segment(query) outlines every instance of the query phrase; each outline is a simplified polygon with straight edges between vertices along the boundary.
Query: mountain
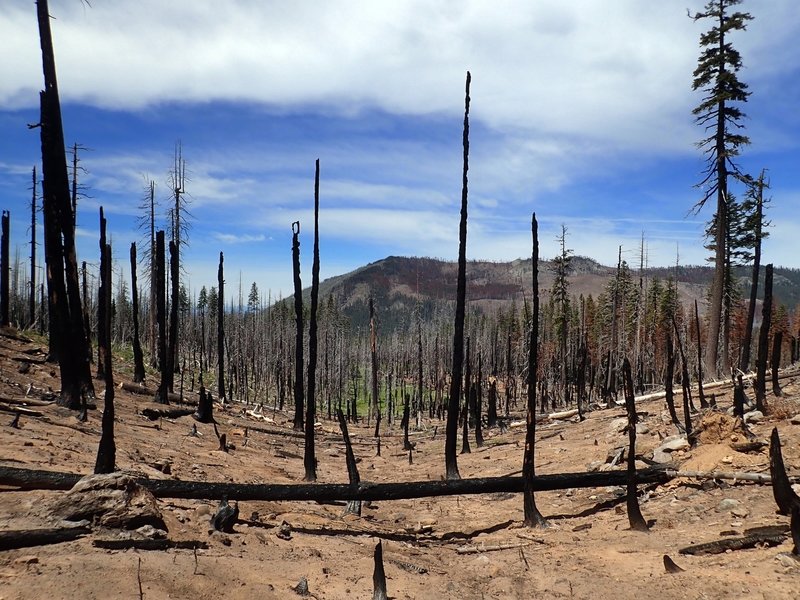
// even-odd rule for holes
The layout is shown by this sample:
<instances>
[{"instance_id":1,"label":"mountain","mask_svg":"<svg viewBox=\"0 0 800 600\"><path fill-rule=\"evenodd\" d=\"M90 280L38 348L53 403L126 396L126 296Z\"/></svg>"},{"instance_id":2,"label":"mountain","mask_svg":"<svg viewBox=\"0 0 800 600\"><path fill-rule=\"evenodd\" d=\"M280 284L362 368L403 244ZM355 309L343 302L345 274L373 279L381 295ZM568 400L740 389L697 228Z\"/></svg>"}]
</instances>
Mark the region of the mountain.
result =
<instances>
[{"instance_id":1,"label":"mountain","mask_svg":"<svg viewBox=\"0 0 800 600\"><path fill-rule=\"evenodd\" d=\"M457 263L428 258L390 256L345 274L327 279L320 284L320 302L332 295L337 299L340 307L355 328L368 324L368 299L372 295L382 330L387 332L406 327L418 312L427 320L440 311L454 312L457 278ZM500 308L507 310L514 301L521 307L524 297L531 297L531 260L518 259L510 262L467 261L467 309L492 314ZM704 266L679 266L668 268L648 268L643 275L649 280L658 278L665 282L671 274L677 280L680 299L688 307L697 299L701 307L712 278L713 268ZM616 268L602 265L588 257L572 256L569 280L570 294L598 297L614 277ZM800 300L800 269L775 268L774 291L777 300L793 308ZM539 288L544 303L553 283L553 261L539 261ZM749 295L749 268L741 267L734 272L745 296ZM303 291L307 301L310 290ZM638 278L636 270L631 273Z\"/></svg>"}]
</instances>

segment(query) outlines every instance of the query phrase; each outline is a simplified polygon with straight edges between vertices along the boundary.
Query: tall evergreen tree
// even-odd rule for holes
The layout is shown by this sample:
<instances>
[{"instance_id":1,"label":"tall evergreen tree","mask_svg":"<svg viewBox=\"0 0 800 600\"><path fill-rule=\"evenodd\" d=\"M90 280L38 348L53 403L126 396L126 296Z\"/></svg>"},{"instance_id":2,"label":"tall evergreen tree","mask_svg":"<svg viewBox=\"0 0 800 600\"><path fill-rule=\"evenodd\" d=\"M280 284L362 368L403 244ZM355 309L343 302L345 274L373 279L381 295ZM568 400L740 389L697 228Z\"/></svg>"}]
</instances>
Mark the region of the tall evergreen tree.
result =
<instances>
[{"instance_id":1,"label":"tall evergreen tree","mask_svg":"<svg viewBox=\"0 0 800 600\"><path fill-rule=\"evenodd\" d=\"M704 128L707 135L698 142L698 147L704 151L706 164L702 179L697 185L704 193L694 207L697 212L712 198L716 198L715 222L715 272L711 292L709 335L705 356L706 372L716 374L724 291L729 199L728 175L742 176L733 160L739 153L740 147L749 143L748 137L737 132L745 115L736 104L746 102L749 95L746 84L739 81L737 74L742 66L741 56L729 41L730 32L746 29L747 22L753 18L750 14L731 10L742 0L709 0L704 9L693 16L693 20L710 19L713 23L712 27L700 37L701 52L693 76L693 90L702 90L704 95L700 104L693 109L696 123Z\"/></svg>"}]
</instances>

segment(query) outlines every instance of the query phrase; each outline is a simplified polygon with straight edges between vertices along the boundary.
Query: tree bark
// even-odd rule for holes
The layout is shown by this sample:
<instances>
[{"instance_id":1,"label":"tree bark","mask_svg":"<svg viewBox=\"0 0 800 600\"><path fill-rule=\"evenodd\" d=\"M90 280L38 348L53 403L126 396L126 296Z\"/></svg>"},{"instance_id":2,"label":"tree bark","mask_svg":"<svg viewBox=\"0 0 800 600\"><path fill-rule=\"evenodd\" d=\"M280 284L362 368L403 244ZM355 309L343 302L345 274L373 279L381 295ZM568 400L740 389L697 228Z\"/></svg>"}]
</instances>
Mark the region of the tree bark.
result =
<instances>
[{"instance_id":1,"label":"tree bark","mask_svg":"<svg viewBox=\"0 0 800 600\"><path fill-rule=\"evenodd\" d=\"M304 414L303 359L303 311L302 288L300 273L300 244L299 239L300 221L292 223L292 257L294 292L294 300L296 331L295 337L294 388L295 415L293 425L294 429L298 431L304 431Z\"/></svg>"},{"instance_id":2,"label":"tree bark","mask_svg":"<svg viewBox=\"0 0 800 600\"><path fill-rule=\"evenodd\" d=\"M156 255L155 259L156 265L156 319L158 327L158 350L160 374L160 382L155 397L157 403L169 404L167 378L171 376L169 372L167 357L165 279L165 235L163 230L156 233Z\"/></svg>"},{"instance_id":3,"label":"tree bark","mask_svg":"<svg viewBox=\"0 0 800 600\"><path fill-rule=\"evenodd\" d=\"M105 473L112 473L115 469L116 449L114 437L114 396L115 392L113 376L112 355L110 344L111 335L109 307L112 281L111 262L112 256L111 245L106 243L106 220L101 206L100 211L100 248L101 252L100 273L101 279L98 300L99 311L98 320L98 331L102 328L106 342L102 347L102 359L105 385L104 408L102 418L102 431L94 470L94 474Z\"/></svg>"},{"instance_id":4,"label":"tree bark","mask_svg":"<svg viewBox=\"0 0 800 600\"><path fill-rule=\"evenodd\" d=\"M467 71L465 91L465 110L462 141L463 151L462 190L460 222L456 309L453 342L453 361L446 428L445 457L446 479L455 480L460 478L457 462L457 452L458 414L462 388L462 382L466 281L466 253L468 206L468 166L469 144L469 114L471 74Z\"/></svg>"},{"instance_id":5,"label":"tree bark","mask_svg":"<svg viewBox=\"0 0 800 600\"><path fill-rule=\"evenodd\" d=\"M317 357L317 318L319 287L319 272L320 266L318 225L319 207L319 181L320 177L319 158L315 164L314 209L314 237L309 334L309 356L306 407L305 434L304 455L305 481L316 482L316 463L314 442L316 414L316 379ZM373 384L377 396L377 381ZM377 370L373 366L373 371Z\"/></svg>"},{"instance_id":6,"label":"tree bark","mask_svg":"<svg viewBox=\"0 0 800 600\"><path fill-rule=\"evenodd\" d=\"M145 377L145 373L143 352L141 346L139 328L139 306L138 293L137 270L137 255L135 242L132 241L130 251L131 278L132 296L132 305L134 336L133 341L134 369L133 379L134 383L140 383L144 381Z\"/></svg>"},{"instance_id":7,"label":"tree bark","mask_svg":"<svg viewBox=\"0 0 800 600\"><path fill-rule=\"evenodd\" d=\"M523 495L524 522L527 527L547 527L547 522L537 508L534 495L535 458L536 395L538 363L538 330L539 308L538 269L539 246L538 241L538 224L534 213L531 220L532 240L532 297L533 311L529 336L527 399L526 433L523 463L524 497Z\"/></svg>"},{"instance_id":8,"label":"tree bark","mask_svg":"<svg viewBox=\"0 0 800 600\"><path fill-rule=\"evenodd\" d=\"M759 333L759 341L756 370L757 374L755 383L756 393L756 403L757 409L763 413L766 413L766 374L768 347L769 332L771 325L772 301L773 271L773 266L770 262L766 267L764 298L762 309L762 321Z\"/></svg>"},{"instance_id":9,"label":"tree bark","mask_svg":"<svg viewBox=\"0 0 800 600\"><path fill-rule=\"evenodd\" d=\"M779 371L781 360L781 353L783 332L779 330L774 333L771 356L771 369L772 391L774 396L778 397L783 396L779 382Z\"/></svg>"},{"instance_id":10,"label":"tree bark","mask_svg":"<svg viewBox=\"0 0 800 600\"><path fill-rule=\"evenodd\" d=\"M627 460L627 494L626 503L630 529L637 531L648 532L649 528L641 512L637 498L635 461L636 425L638 420L636 412L634 391L630 363L626 357L623 362L624 393L628 423L629 444Z\"/></svg>"},{"instance_id":11,"label":"tree bark","mask_svg":"<svg viewBox=\"0 0 800 600\"><path fill-rule=\"evenodd\" d=\"M524 477L489 477L457 480L431 480L394 483L378 483L362 482L357 485L328 483L276 484L243 484L224 482L136 479L137 483L150 490L156 497L169 498L220 500L225 497L242 501L328 501L345 500L378 501L494 493L522 493L524 488ZM627 485L628 473L624 471L609 471L538 475L534 477L530 487L534 491L549 491L573 488L589 488ZM23 490L41 489L60 490L70 489L81 479L81 475L0 466L0 485L13 486ZM636 484L663 483L670 479L665 468L652 467L636 471Z\"/></svg>"}]
</instances>

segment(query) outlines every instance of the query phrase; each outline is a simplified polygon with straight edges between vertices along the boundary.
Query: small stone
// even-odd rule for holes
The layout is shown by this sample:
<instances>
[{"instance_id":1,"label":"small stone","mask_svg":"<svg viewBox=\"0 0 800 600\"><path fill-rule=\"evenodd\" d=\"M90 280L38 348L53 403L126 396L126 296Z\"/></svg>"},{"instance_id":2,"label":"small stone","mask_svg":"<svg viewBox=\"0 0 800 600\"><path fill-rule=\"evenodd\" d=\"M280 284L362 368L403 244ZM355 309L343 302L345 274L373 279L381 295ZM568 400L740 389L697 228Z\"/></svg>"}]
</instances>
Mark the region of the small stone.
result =
<instances>
[{"instance_id":1,"label":"small stone","mask_svg":"<svg viewBox=\"0 0 800 600\"><path fill-rule=\"evenodd\" d=\"M744 519L749 516L749 510L743 507L737 507L730 510L731 514L735 517Z\"/></svg>"},{"instance_id":2,"label":"small stone","mask_svg":"<svg viewBox=\"0 0 800 600\"><path fill-rule=\"evenodd\" d=\"M727 464L732 464L733 462L733 458L729 455L724 457L721 460L722 463Z\"/></svg>"},{"instance_id":3,"label":"small stone","mask_svg":"<svg viewBox=\"0 0 800 600\"><path fill-rule=\"evenodd\" d=\"M38 564L39 560L38 556L34 555L24 555L19 557L14 560L14 564L21 565L25 564L26 565L34 564Z\"/></svg>"},{"instance_id":4,"label":"small stone","mask_svg":"<svg viewBox=\"0 0 800 600\"><path fill-rule=\"evenodd\" d=\"M161 529L156 528L148 524L134 530L142 536L148 539L166 539L167 535L167 532Z\"/></svg>"},{"instance_id":5,"label":"small stone","mask_svg":"<svg viewBox=\"0 0 800 600\"><path fill-rule=\"evenodd\" d=\"M718 512L730 511L736 508L741 506L740 502L734 499L727 498L724 499L718 504L717 509Z\"/></svg>"},{"instance_id":6,"label":"small stone","mask_svg":"<svg viewBox=\"0 0 800 600\"><path fill-rule=\"evenodd\" d=\"M761 411L755 410L750 412L749 412L744 415L744 422L747 423L751 422L752 423L758 423L764 419L764 415Z\"/></svg>"},{"instance_id":7,"label":"small stone","mask_svg":"<svg viewBox=\"0 0 800 600\"><path fill-rule=\"evenodd\" d=\"M644 423L640 423L636 425L636 430L637 434L648 434L650 431L649 427L645 424Z\"/></svg>"},{"instance_id":8,"label":"small stone","mask_svg":"<svg viewBox=\"0 0 800 600\"><path fill-rule=\"evenodd\" d=\"M791 424L800 425L800 414L798 414L796 415L790 419L790 422Z\"/></svg>"}]
</instances>

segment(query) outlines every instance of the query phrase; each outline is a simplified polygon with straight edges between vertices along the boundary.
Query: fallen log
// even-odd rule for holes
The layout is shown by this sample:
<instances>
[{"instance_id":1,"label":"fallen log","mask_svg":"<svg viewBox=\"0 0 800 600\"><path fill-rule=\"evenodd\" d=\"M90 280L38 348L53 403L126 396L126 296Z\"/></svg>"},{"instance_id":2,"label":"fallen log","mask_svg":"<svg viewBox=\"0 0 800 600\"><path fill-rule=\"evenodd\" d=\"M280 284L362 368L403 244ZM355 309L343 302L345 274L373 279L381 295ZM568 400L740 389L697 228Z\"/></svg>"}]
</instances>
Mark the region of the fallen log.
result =
<instances>
[{"instance_id":1,"label":"fallen log","mask_svg":"<svg viewBox=\"0 0 800 600\"><path fill-rule=\"evenodd\" d=\"M772 479L770 475L760 473L742 472L707 471L687 471L667 469L667 473L674 478L687 478L729 480L753 482L767 485L771 485ZM800 477L789 477L789 482L800 483Z\"/></svg>"},{"instance_id":2,"label":"fallen log","mask_svg":"<svg viewBox=\"0 0 800 600\"><path fill-rule=\"evenodd\" d=\"M204 541L190 540L148 539L97 539L92 541L93 546L98 548L114 550L125 550L129 549L144 550L189 549L187 550L208 549L208 543Z\"/></svg>"},{"instance_id":3,"label":"fallen log","mask_svg":"<svg viewBox=\"0 0 800 600\"><path fill-rule=\"evenodd\" d=\"M17 405L28 406L35 406L39 407L55 405L55 401L50 401L42 400L26 397L20 398L14 397L0 396L0 402Z\"/></svg>"},{"instance_id":4,"label":"fallen log","mask_svg":"<svg viewBox=\"0 0 800 600\"><path fill-rule=\"evenodd\" d=\"M139 413L151 420L157 420L161 418L177 418L194 414L195 410L193 408L171 407L168 405L155 405L140 408Z\"/></svg>"},{"instance_id":5,"label":"fallen log","mask_svg":"<svg viewBox=\"0 0 800 600\"><path fill-rule=\"evenodd\" d=\"M117 386L123 390L138 395L155 397L157 390L149 388L143 385L127 382L122 382ZM182 404L197 404L198 401L188 399L174 392L170 392L168 395L168 401Z\"/></svg>"},{"instance_id":6,"label":"fallen log","mask_svg":"<svg viewBox=\"0 0 800 600\"><path fill-rule=\"evenodd\" d=\"M71 527L67 528L46 528L22 530L14 530L0 531L0 550L7 550L44 545L60 543L77 539L90 532L89 527Z\"/></svg>"},{"instance_id":7,"label":"fallen log","mask_svg":"<svg viewBox=\"0 0 800 600\"><path fill-rule=\"evenodd\" d=\"M5 403L0 403L0 412L4 412L14 414L20 414L25 416L34 417L41 417L43 413L25 408L20 406L4 404Z\"/></svg>"},{"instance_id":8,"label":"fallen log","mask_svg":"<svg viewBox=\"0 0 800 600\"><path fill-rule=\"evenodd\" d=\"M324 483L280 484L244 484L221 482L135 479L136 483L150 490L156 497L169 498L220 500L224 498L241 501L324 501L344 500L381 501L443 496L500 493L521 493L523 489L523 477L489 477L483 478L386 483L361 482L357 485ZM623 486L628 482L626 471L607 471L536 475L531 486L534 491L547 491L576 488ZM80 479L80 475L4 466L0 466L0 485L13 486L21 490L40 489L62 490L69 489ZM636 484L663 483L672 478L663 466L636 470Z\"/></svg>"},{"instance_id":9,"label":"fallen log","mask_svg":"<svg viewBox=\"0 0 800 600\"><path fill-rule=\"evenodd\" d=\"M752 548L758 545L765 544L769 546L774 546L782 544L787 539L785 535L768 535L753 535L737 538L729 538L701 544L686 547L679 550L680 554L700 555L709 554L720 554L729 551Z\"/></svg>"}]
</instances>

